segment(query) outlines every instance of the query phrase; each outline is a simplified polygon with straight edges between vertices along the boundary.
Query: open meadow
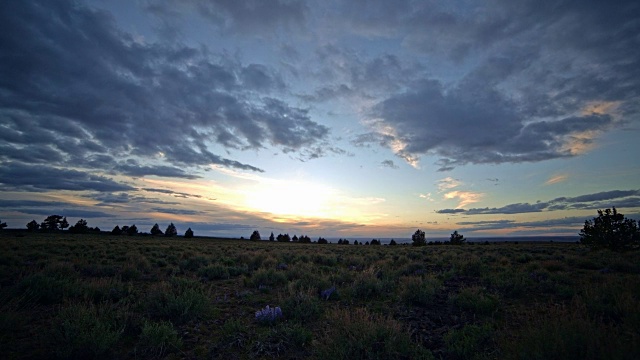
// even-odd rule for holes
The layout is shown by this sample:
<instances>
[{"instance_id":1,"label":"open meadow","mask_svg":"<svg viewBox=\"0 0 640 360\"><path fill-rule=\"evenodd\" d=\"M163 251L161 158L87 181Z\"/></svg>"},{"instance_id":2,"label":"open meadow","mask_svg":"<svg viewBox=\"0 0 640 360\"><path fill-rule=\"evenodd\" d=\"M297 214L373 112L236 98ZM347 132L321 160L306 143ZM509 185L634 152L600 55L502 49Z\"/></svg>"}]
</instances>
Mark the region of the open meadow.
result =
<instances>
[{"instance_id":1,"label":"open meadow","mask_svg":"<svg viewBox=\"0 0 640 360\"><path fill-rule=\"evenodd\" d=\"M244 359L259 358L378 359L640 359L640 254L636 251L621 253L589 250L576 243L478 244L426 246L393 246L281 243L277 242L199 238L29 233L19 236L14 233L0 233L0 357L7 359L30 358L197 358Z\"/></svg>"}]
</instances>

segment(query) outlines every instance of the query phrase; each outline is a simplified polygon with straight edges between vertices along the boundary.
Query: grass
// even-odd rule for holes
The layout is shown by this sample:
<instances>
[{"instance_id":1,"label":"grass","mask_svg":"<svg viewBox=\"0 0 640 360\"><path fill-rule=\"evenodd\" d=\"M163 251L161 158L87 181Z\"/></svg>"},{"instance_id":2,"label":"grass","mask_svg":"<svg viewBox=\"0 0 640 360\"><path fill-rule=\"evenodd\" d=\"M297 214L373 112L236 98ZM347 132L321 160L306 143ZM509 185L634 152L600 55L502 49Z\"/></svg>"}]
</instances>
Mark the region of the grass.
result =
<instances>
[{"instance_id":1,"label":"grass","mask_svg":"<svg viewBox=\"0 0 640 360\"><path fill-rule=\"evenodd\" d=\"M260 358L467 359L640 359L640 255L637 251L621 254L604 251L592 252L577 244L535 243L413 247L409 246L342 246L193 238L137 237L100 235L30 234L20 238L0 232L0 346L3 358L223 358L246 359ZM283 317L267 325L256 322L253 314L268 305L282 308ZM330 296L321 296L327 289L333 289Z\"/></svg>"}]
</instances>

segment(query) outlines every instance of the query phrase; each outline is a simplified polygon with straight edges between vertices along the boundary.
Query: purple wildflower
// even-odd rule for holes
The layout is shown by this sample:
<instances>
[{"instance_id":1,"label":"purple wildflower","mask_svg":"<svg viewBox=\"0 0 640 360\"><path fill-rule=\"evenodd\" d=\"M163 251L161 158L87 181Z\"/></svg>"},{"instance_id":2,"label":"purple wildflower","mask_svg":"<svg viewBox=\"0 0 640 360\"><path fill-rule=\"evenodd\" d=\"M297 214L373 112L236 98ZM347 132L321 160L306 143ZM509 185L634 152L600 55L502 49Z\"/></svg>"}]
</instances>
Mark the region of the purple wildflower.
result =
<instances>
[{"instance_id":1,"label":"purple wildflower","mask_svg":"<svg viewBox=\"0 0 640 360\"><path fill-rule=\"evenodd\" d=\"M324 290L321 293L321 298L325 300L328 300L332 294L336 289L335 286L332 286L331 288Z\"/></svg>"},{"instance_id":2,"label":"purple wildflower","mask_svg":"<svg viewBox=\"0 0 640 360\"><path fill-rule=\"evenodd\" d=\"M280 307L270 308L269 304L265 308L255 312L255 318L257 321L264 322L273 322L277 319L283 317L283 315L282 311Z\"/></svg>"}]
</instances>

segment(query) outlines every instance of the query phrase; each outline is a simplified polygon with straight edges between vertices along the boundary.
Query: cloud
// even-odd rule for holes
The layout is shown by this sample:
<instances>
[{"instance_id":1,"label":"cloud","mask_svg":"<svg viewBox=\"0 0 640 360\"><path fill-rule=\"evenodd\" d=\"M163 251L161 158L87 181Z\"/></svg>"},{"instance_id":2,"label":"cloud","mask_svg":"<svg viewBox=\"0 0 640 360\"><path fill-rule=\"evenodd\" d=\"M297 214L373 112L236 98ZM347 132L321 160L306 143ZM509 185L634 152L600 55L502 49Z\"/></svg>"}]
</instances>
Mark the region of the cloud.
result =
<instances>
[{"instance_id":1,"label":"cloud","mask_svg":"<svg viewBox=\"0 0 640 360\"><path fill-rule=\"evenodd\" d=\"M5 36L0 37L0 45L6 55L0 58L0 85L3 95L0 99L0 115L3 119L3 125L0 161L26 164L90 168L132 176L159 176L192 179L200 177L191 170L215 164L238 169L261 172L260 168L218 155L212 149L262 149L270 145L291 152L303 151L327 140L329 129L311 119L307 109L292 106L277 96L287 89L283 78L277 71L263 64L245 63L225 55L215 55L206 47L195 48L180 44L138 42L133 35L118 28L109 12L92 9L80 3L34 1L0 5L0 30ZM210 16L216 8L234 15L234 26L249 26L258 14L263 23L273 23L301 18L302 4L271 1L252 8L239 4L193 2L194 6Z\"/></svg>"},{"instance_id":2,"label":"cloud","mask_svg":"<svg viewBox=\"0 0 640 360\"><path fill-rule=\"evenodd\" d=\"M466 4L463 12L457 6L442 6L434 2L392 4L376 1L360 7L354 1L344 6L344 25L372 39L389 37L401 41L408 50L424 53L439 70L429 72L417 67L405 85L372 100L374 104L364 116L373 125L371 130L387 137L381 145L414 162L421 156L435 157L441 172L466 164L490 164L535 162L580 155L596 146L596 140L602 133L627 122L640 120L637 94L640 87L640 51L636 45L640 10L633 2L627 0L610 12L602 3L589 6L571 2L542 7L536 1L523 1L516 6L507 2ZM370 142L381 143L375 136L368 135ZM354 87L347 81L344 86Z\"/></svg>"},{"instance_id":3,"label":"cloud","mask_svg":"<svg viewBox=\"0 0 640 360\"><path fill-rule=\"evenodd\" d=\"M459 191L455 190L457 191L453 191L445 193L444 196L445 199L458 199L459 203L457 209L461 208L467 205L472 203L479 202L484 195L485 194L467 191Z\"/></svg>"},{"instance_id":4,"label":"cloud","mask_svg":"<svg viewBox=\"0 0 640 360\"><path fill-rule=\"evenodd\" d=\"M141 165L134 161L132 161L125 164L118 165L112 169L120 173L134 177L142 177L152 175L163 177L181 178L188 179L195 179L200 178L200 176L186 173L184 170L175 167L162 165L152 166Z\"/></svg>"},{"instance_id":5,"label":"cloud","mask_svg":"<svg viewBox=\"0 0 640 360\"><path fill-rule=\"evenodd\" d=\"M464 213L468 210L462 209L458 209L445 209L437 210L436 213L443 214L453 214Z\"/></svg>"},{"instance_id":6,"label":"cloud","mask_svg":"<svg viewBox=\"0 0 640 360\"><path fill-rule=\"evenodd\" d=\"M53 207L57 207L70 206L70 204L65 202L57 201L30 200L14 200L0 199L0 208L9 208L14 209L26 207L34 207L32 208L41 207L46 207L44 206Z\"/></svg>"},{"instance_id":7,"label":"cloud","mask_svg":"<svg viewBox=\"0 0 640 360\"><path fill-rule=\"evenodd\" d=\"M384 160L381 162L381 166L384 167L386 167L394 169L398 169L399 167L391 160Z\"/></svg>"},{"instance_id":8,"label":"cloud","mask_svg":"<svg viewBox=\"0 0 640 360\"><path fill-rule=\"evenodd\" d=\"M510 204L497 208L473 208L465 210L459 208L453 209L444 209L435 211L441 214L456 214L475 215L498 214L516 214L537 212L580 209L601 209L614 207L621 208L640 208L640 190L613 190L574 197L560 197L544 202L538 202L534 204L526 203L520 203Z\"/></svg>"},{"instance_id":9,"label":"cloud","mask_svg":"<svg viewBox=\"0 0 640 360\"><path fill-rule=\"evenodd\" d=\"M134 190L135 188L125 184L118 182L106 177L81 171L51 167L44 165L37 166L9 162L0 167L0 187L6 190L19 191L42 191L57 190L88 191L109 192Z\"/></svg>"},{"instance_id":10,"label":"cloud","mask_svg":"<svg viewBox=\"0 0 640 360\"><path fill-rule=\"evenodd\" d=\"M165 25L161 29L170 33L178 31L175 23L177 19L185 15L184 12L197 13L212 24L223 34L238 33L260 37L267 37L279 30L292 34L305 30L305 24L307 8L303 1L268 0L253 2L243 2L219 0L193 0L185 1L180 4L164 0L151 0L146 2L146 9L161 19Z\"/></svg>"},{"instance_id":11,"label":"cloud","mask_svg":"<svg viewBox=\"0 0 640 360\"><path fill-rule=\"evenodd\" d=\"M198 215L203 213L199 211L197 211L184 209L166 208L156 208L158 207L150 209L150 210L156 212L169 214L180 215Z\"/></svg>"},{"instance_id":12,"label":"cloud","mask_svg":"<svg viewBox=\"0 0 640 360\"><path fill-rule=\"evenodd\" d=\"M437 181L437 183L438 191L441 192L455 188L463 184L462 183L462 182L457 179L451 178L453 177L447 177Z\"/></svg>"},{"instance_id":13,"label":"cloud","mask_svg":"<svg viewBox=\"0 0 640 360\"><path fill-rule=\"evenodd\" d=\"M567 116L551 121L537 121L516 111L520 106L495 89L487 88L480 89L480 84L462 82L456 89L444 89L440 82L433 80L424 80L403 93L395 94L379 103L373 108L371 117L380 119L377 128L388 127L394 129L383 134L392 138L386 143L400 145L393 149L399 156L411 156L430 155L439 157L440 170L448 170L457 165L532 162L577 155L575 141L581 144L592 140L584 134L589 131L604 131L613 125L613 118L608 115Z\"/></svg>"},{"instance_id":14,"label":"cloud","mask_svg":"<svg viewBox=\"0 0 640 360\"><path fill-rule=\"evenodd\" d=\"M138 195L134 195L123 192L119 193L102 193L92 194L88 195L89 198L100 202L94 206L111 206L121 204L125 205L132 204L152 204L175 205L180 204L177 202L160 200L156 198L151 198Z\"/></svg>"},{"instance_id":15,"label":"cloud","mask_svg":"<svg viewBox=\"0 0 640 360\"><path fill-rule=\"evenodd\" d=\"M459 225L467 227L466 230L474 231L483 230L496 230L503 229L526 228L546 229L555 228L562 228L574 230L577 234L579 228L584 225L585 217L564 217L566 218L551 219L527 222L518 222L511 220L484 221L472 222L467 221L456 223Z\"/></svg>"},{"instance_id":16,"label":"cloud","mask_svg":"<svg viewBox=\"0 0 640 360\"><path fill-rule=\"evenodd\" d=\"M562 182L566 181L568 179L568 175L564 174L560 175L557 175L552 177L544 183L546 184L544 185L551 185Z\"/></svg>"},{"instance_id":17,"label":"cloud","mask_svg":"<svg viewBox=\"0 0 640 360\"><path fill-rule=\"evenodd\" d=\"M75 209L63 208L56 212L54 209L38 208L27 208L23 209L20 209L17 211L27 214L39 215L46 216L54 214L60 214L66 217L71 218L81 218L85 219L96 218L110 218L117 217L113 214L107 213L106 212L84 209Z\"/></svg>"}]
</instances>

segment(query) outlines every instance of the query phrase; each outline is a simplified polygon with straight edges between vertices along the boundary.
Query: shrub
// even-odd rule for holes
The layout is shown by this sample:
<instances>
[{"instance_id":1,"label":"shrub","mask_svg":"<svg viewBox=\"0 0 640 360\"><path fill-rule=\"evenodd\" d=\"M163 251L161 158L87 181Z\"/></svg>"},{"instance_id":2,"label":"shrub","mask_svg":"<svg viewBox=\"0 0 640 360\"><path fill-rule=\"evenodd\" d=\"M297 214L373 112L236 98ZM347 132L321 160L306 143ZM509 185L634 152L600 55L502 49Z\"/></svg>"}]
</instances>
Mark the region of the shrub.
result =
<instances>
[{"instance_id":1,"label":"shrub","mask_svg":"<svg viewBox=\"0 0 640 360\"><path fill-rule=\"evenodd\" d=\"M640 231L635 220L625 218L623 214L618 213L615 207L612 209L598 210L598 217L592 220L586 220L584 227L580 232L580 242L592 249L607 248L616 251L624 251L634 249L640 247Z\"/></svg>"},{"instance_id":2,"label":"shrub","mask_svg":"<svg viewBox=\"0 0 640 360\"><path fill-rule=\"evenodd\" d=\"M426 307L433 303L435 296L441 285L439 280L432 278L428 278L424 279L412 277L402 279L401 292L401 296L402 300L411 305L421 306Z\"/></svg>"},{"instance_id":3,"label":"shrub","mask_svg":"<svg viewBox=\"0 0 640 360\"><path fill-rule=\"evenodd\" d=\"M366 300L376 298L382 295L383 291L383 285L381 281L374 276L370 274L361 274L354 282L352 286L353 297Z\"/></svg>"},{"instance_id":4,"label":"shrub","mask_svg":"<svg viewBox=\"0 0 640 360\"><path fill-rule=\"evenodd\" d=\"M467 359L482 358L482 351L484 346L490 341L493 330L489 324L477 325L470 324L458 329L450 330L444 337L445 344L448 352L458 358L463 359Z\"/></svg>"},{"instance_id":5,"label":"shrub","mask_svg":"<svg viewBox=\"0 0 640 360\"><path fill-rule=\"evenodd\" d=\"M624 333L618 328L608 326L600 322L590 319L583 304L578 301L571 304L571 307L565 306L554 307L545 311L545 315L532 317L532 322L525 327L512 333L516 338L503 345L505 358L530 359L583 359L587 360L604 359L637 359L640 352L640 343L633 340L634 336L629 333Z\"/></svg>"},{"instance_id":6,"label":"shrub","mask_svg":"<svg viewBox=\"0 0 640 360\"><path fill-rule=\"evenodd\" d=\"M93 358L107 355L111 349L115 346L124 330L126 320L121 315L116 313L109 305L77 304L73 304L62 309L53 320L54 325L51 339L57 356L64 358Z\"/></svg>"},{"instance_id":7,"label":"shrub","mask_svg":"<svg viewBox=\"0 0 640 360\"><path fill-rule=\"evenodd\" d=\"M261 269L255 272L254 272L252 276L248 278L245 278L245 285L258 288L262 286L270 287L283 285L287 283L287 278L282 272L278 272L273 269Z\"/></svg>"},{"instance_id":8,"label":"shrub","mask_svg":"<svg viewBox=\"0 0 640 360\"><path fill-rule=\"evenodd\" d=\"M198 276L205 277L210 280L214 280L227 279L230 277L230 273L226 267L219 265L212 265L199 269Z\"/></svg>"},{"instance_id":9,"label":"shrub","mask_svg":"<svg viewBox=\"0 0 640 360\"><path fill-rule=\"evenodd\" d=\"M193 319L202 318L206 317L212 310L209 297L203 293L200 289L189 287L178 288L179 284L172 289L165 286L158 287L152 290L147 298L146 305L147 312L154 318L169 320L177 324L181 324Z\"/></svg>"},{"instance_id":10,"label":"shrub","mask_svg":"<svg viewBox=\"0 0 640 360\"><path fill-rule=\"evenodd\" d=\"M353 310L341 309L334 309L327 315L327 322L328 328L320 344L315 350L318 358L335 359L435 359L430 351L412 342L410 335L402 325L394 319L373 314L362 308L357 308Z\"/></svg>"},{"instance_id":11,"label":"shrub","mask_svg":"<svg viewBox=\"0 0 640 360\"><path fill-rule=\"evenodd\" d=\"M143 326L139 341L138 342L138 346L143 354L156 358L161 358L167 353L179 349L182 345L182 341L177 332L174 328L172 323L163 321L157 322L146 321Z\"/></svg>"},{"instance_id":12,"label":"shrub","mask_svg":"<svg viewBox=\"0 0 640 360\"><path fill-rule=\"evenodd\" d=\"M199 256L195 256L197 257L189 257L185 259L182 260L179 265L181 270L184 271L198 271L202 266L206 266L209 262L205 257Z\"/></svg>"},{"instance_id":13,"label":"shrub","mask_svg":"<svg viewBox=\"0 0 640 360\"><path fill-rule=\"evenodd\" d=\"M319 319L322 314L322 309L320 306L320 302L318 298L306 292L298 292L286 298L285 298L282 307L287 314L287 318L293 320L305 323Z\"/></svg>"},{"instance_id":14,"label":"shrub","mask_svg":"<svg viewBox=\"0 0 640 360\"><path fill-rule=\"evenodd\" d=\"M499 301L495 296L488 294L484 289L477 287L469 287L461 290L457 295L453 295L450 299L452 303L461 308L471 311L475 314L484 315L490 315L498 309L499 305Z\"/></svg>"},{"instance_id":15,"label":"shrub","mask_svg":"<svg viewBox=\"0 0 640 360\"><path fill-rule=\"evenodd\" d=\"M57 276L49 274L38 273L25 278L19 283L19 287L26 292L29 292L38 303L45 305L58 304L63 302L64 298L71 297L78 295L80 290L77 285L77 282L72 279L67 277Z\"/></svg>"}]
</instances>

